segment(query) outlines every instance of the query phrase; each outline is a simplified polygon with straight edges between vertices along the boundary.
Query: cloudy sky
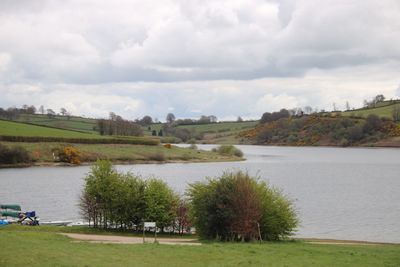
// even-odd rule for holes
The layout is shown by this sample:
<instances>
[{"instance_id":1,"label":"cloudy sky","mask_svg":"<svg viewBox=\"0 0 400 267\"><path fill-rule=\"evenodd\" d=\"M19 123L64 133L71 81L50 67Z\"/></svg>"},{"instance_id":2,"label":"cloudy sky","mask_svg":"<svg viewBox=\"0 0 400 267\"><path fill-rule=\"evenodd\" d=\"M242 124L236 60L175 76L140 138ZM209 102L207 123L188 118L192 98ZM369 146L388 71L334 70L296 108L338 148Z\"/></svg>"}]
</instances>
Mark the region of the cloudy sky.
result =
<instances>
[{"instance_id":1,"label":"cloudy sky","mask_svg":"<svg viewBox=\"0 0 400 267\"><path fill-rule=\"evenodd\" d=\"M400 97L400 0L232 0L227 1L187 0L156 1L110 0L0 0L0 107L19 106L25 104L42 105L57 111L63 106L73 114L104 118L111 110L129 119L150 115L163 121L167 112L172 112L178 117L195 117L213 114L222 119L233 119L240 115L245 118L258 118L264 111L307 106L330 110L333 102L341 109L347 100L354 107L361 107L363 100L382 93L388 98Z\"/></svg>"}]
</instances>

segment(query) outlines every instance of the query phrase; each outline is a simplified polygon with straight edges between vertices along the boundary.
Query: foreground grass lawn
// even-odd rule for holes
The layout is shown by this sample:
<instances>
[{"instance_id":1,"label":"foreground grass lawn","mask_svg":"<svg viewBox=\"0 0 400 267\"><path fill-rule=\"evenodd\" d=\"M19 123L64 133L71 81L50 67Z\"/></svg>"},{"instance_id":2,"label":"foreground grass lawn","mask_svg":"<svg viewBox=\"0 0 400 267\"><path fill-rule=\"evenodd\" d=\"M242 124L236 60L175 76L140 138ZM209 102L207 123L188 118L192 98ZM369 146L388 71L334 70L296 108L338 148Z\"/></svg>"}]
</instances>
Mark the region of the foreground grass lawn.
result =
<instances>
[{"instance_id":1,"label":"foreground grass lawn","mask_svg":"<svg viewBox=\"0 0 400 267\"><path fill-rule=\"evenodd\" d=\"M0 232L0 266L147 266L180 266L184 267L197 266L400 266L400 246L392 245L370 245L366 246L334 245L317 245L300 242L288 242L257 244L205 243L201 246L178 246L149 244L143 245L95 244L82 242L78 243L56 233L25 229L21 231L13 227L1 227Z\"/></svg>"}]
</instances>

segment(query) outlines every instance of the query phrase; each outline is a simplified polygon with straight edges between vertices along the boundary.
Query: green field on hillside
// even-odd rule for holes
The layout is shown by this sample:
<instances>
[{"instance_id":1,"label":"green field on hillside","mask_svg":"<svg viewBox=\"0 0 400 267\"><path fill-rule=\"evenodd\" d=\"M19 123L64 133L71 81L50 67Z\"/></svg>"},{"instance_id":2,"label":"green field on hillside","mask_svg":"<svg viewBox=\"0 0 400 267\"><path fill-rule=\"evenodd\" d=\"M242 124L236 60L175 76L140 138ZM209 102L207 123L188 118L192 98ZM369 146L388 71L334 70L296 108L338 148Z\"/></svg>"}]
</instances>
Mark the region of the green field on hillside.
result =
<instances>
[{"instance_id":1,"label":"green field on hillside","mask_svg":"<svg viewBox=\"0 0 400 267\"><path fill-rule=\"evenodd\" d=\"M90 133L95 133L94 128L96 125L96 119L91 119L71 116L68 120L68 116L60 116L58 115L50 118L46 115L41 115L37 114L33 115L29 114L21 114L17 120L17 121L22 122L30 123L38 125L48 126L58 128L73 130L82 131Z\"/></svg>"},{"instance_id":2,"label":"green field on hillside","mask_svg":"<svg viewBox=\"0 0 400 267\"><path fill-rule=\"evenodd\" d=\"M25 136L48 137L52 137L75 138L99 138L101 135L80 132L53 128L45 127L23 123L14 122L10 121L0 120L0 135L13 136Z\"/></svg>"},{"instance_id":3,"label":"green field on hillside","mask_svg":"<svg viewBox=\"0 0 400 267\"><path fill-rule=\"evenodd\" d=\"M257 243L224 243L206 242L199 246L168 245L150 244L107 244L83 242L79 242L51 231L51 228L45 228L49 231L39 231L41 226L29 228L21 231L16 227L5 226L0 228L0 266L145 266L172 266L176 267L209 266L297 266L361 266L365 267L372 266L377 267L381 266L394 267L400 265L400 245L341 245L311 244L300 241Z\"/></svg>"},{"instance_id":4,"label":"green field on hillside","mask_svg":"<svg viewBox=\"0 0 400 267\"><path fill-rule=\"evenodd\" d=\"M177 126L180 128L193 129L197 131L197 132L208 133L215 133L232 132L236 132L245 129L252 128L259 122L257 121L246 121L242 122L223 122L207 124L189 125L183 125Z\"/></svg>"},{"instance_id":5,"label":"green field on hillside","mask_svg":"<svg viewBox=\"0 0 400 267\"><path fill-rule=\"evenodd\" d=\"M364 118L371 114L373 114L377 115L381 117L392 118L392 113L393 109L395 106L400 107L400 103L391 103L388 101L384 101L386 102L378 103L376 108L371 108L359 109L347 111L340 113L344 116L349 116L362 117Z\"/></svg>"}]
</instances>

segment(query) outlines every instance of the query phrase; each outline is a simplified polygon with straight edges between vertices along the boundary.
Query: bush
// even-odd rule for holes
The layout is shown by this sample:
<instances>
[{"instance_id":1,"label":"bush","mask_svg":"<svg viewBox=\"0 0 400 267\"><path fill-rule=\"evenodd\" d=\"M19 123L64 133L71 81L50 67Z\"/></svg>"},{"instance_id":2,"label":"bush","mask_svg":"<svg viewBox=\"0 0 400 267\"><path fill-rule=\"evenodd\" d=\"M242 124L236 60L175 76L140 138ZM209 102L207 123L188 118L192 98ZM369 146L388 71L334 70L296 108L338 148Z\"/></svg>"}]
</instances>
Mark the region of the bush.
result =
<instances>
[{"instance_id":1,"label":"bush","mask_svg":"<svg viewBox=\"0 0 400 267\"><path fill-rule=\"evenodd\" d=\"M243 157L243 152L239 149L232 145L222 145L218 147L213 149L212 151L216 152L221 155L228 155L240 157Z\"/></svg>"},{"instance_id":2,"label":"bush","mask_svg":"<svg viewBox=\"0 0 400 267\"><path fill-rule=\"evenodd\" d=\"M245 173L239 171L234 173L225 172L222 176L212 179L209 178L206 182L198 182L190 185L187 194L191 202L190 213L192 221L200 237L207 239L214 239L226 241L232 241L237 240L248 241L257 239L270 240L280 240L292 234L293 230L297 227L298 221L292 202L285 197L281 191L270 187L264 182L260 182L258 178L254 178Z\"/></svg>"},{"instance_id":3,"label":"bush","mask_svg":"<svg viewBox=\"0 0 400 267\"><path fill-rule=\"evenodd\" d=\"M24 163L28 163L32 162L32 159L30 155L26 149L22 147L18 146L12 147L10 148L2 144L0 144L0 164L11 164Z\"/></svg>"},{"instance_id":4,"label":"bush","mask_svg":"<svg viewBox=\"0 0 400 267\"><path fill-rule=\"evenodd\" d=\"M169 143L165 144L163 146L168 149L171 149L172 147L173 146Z\"/></svg>"},{"instance_id":5,"label":"bush","mask_svg":"<svg viewBox=\"0 0 400 267\"><path fill-rule=\"evenodd\" d=\"M164 154L160 152L155 152L157 153L152 153L148 155L148 159L151 160L155 161L159 161L161 162L166 160L166 158Z\"/></svg>"},{"instance_id":6,"label":"bush","mask_svg":"<svg viewBox=\"0 0 400 267\"><path fill-rule=\"evenodd\" d=\"M198 149L197 145L195 144L191 144L189 147L189 149L196 150Z\"/></svg>"},{"instance_id":7,"label":"bush","mask_svg":"<svg viewBox=\"0 0 400 267\"><path fill-rule=\"evenodd\" d=\"M174 137L163 137L162 139L161 137L161 142L164 143L170 143L175 144L182 143L182 140L178 138Z\"/></svg>"},{"instance_id":8,"label":"bush","mask_svg":"<svg viewBox=\"0 0 400 267\"><path fill-rule=\"evenodd\" d=\"M72 146L68 146L55 150L57 151L57 155L59 159L59 161L69 163L78 165L81 163L80 152L78 149Z\"/></svg>"}]
</instances>

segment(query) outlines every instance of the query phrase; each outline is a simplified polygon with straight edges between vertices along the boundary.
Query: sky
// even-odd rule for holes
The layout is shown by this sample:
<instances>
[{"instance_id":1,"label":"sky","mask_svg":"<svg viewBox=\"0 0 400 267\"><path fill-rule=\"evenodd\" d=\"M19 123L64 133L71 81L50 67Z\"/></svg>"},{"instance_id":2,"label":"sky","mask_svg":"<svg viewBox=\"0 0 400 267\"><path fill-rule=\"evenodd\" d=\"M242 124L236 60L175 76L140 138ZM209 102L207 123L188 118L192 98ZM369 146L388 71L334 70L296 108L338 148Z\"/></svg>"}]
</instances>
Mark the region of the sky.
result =
<instances>
[{"instance_id":1,"label":"sky","mask_svg":"<svg viewBox=\"0 0 400 267\"><path fill-rule=\"evenodd\" d=\"M348 100L351 107L361 107L364 99L370 99L379 94L384 94L388 99L400 97L400 0L229 0L166 0L160 1L110 0L0 0L0 107L21 106L25 104L51 108L58 112L62 106L74 115L93 117L106 117L112 111L130 120L148 115L163 121L167 113L174 113L177 118L195 118L201 115L215 115L221 120L233 120L240 116L245 119L259 118L266 111L308 106L318 109L331 110L334 102L341 109Z\"/></svg>"}]
</instances>

